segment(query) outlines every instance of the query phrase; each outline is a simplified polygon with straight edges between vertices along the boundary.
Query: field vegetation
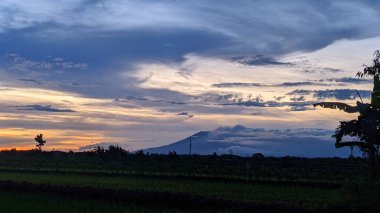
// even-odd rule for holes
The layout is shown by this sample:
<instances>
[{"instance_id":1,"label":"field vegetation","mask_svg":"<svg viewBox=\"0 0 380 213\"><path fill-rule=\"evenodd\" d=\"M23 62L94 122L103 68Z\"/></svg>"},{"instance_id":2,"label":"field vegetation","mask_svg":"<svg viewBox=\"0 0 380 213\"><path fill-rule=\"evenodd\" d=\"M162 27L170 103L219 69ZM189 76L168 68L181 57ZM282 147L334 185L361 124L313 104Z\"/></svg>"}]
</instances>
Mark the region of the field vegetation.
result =
<instances>
[{"instance_id":1,"label":"field vegetation","mask_svg":"<svg viewBox=\"0 0 380 213\"><path fill-rule=\"evenodd\" d=\"M242 157L231 155L187 156L177 155L172 153L167 155L148 155L140 153L129 153L120 149L111 154L108 148L100 152L96 150L89 152L61 152L57 151L45 152L36 150L32 151L0 151L0 196L10 194L7 200L19 197L21 203L26 203L15 207L15 212L21 212L22 206L32 203L36 212L45 207L60 209L59 205L70 206L62 209L72 208L71 212L103 211L112 212L200 212L249 212L252 208L258 209L262 212L283 211L332 211L343 208L349 211L354 211L356 207L350 204L352 197L347 196L347 187L348 181L359 177L366 172L365 159L359 158L344 159L338 158L306 158L284 157L280 158L266 157ZM46 198L47 202L41 203L34 201L34 195ZM99 210L93 211L93 207L99 204Z\"/></svg>"}]
</instances>

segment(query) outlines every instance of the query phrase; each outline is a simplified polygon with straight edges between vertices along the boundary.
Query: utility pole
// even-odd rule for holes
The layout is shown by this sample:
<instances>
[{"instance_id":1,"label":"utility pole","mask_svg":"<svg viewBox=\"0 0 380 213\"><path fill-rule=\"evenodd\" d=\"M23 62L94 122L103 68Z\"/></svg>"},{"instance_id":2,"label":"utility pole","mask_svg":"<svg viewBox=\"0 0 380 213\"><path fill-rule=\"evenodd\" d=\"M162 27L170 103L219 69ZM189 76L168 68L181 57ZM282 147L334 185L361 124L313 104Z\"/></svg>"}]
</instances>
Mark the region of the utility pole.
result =
<instances>
[{"instance_id":1,"label":"utility pole","mask_svg":"<svg viewBox=\"0 0 380 213\"><path fill-rule=\"evenodd\" d=\"M348 157L353 158L354 157L353 154L353 146L350 146L350 156Z\"/></svg>"},{"instance_id":2,"label":"utility pole","mask_svg":"<svg viewBox=\"0 0 380 213\"><path fill-rule=\"evenodd\" d=\"M190 135L189 142L189 156L191 156L192 142L192 138Z\"/></svg>"}]
</instances>

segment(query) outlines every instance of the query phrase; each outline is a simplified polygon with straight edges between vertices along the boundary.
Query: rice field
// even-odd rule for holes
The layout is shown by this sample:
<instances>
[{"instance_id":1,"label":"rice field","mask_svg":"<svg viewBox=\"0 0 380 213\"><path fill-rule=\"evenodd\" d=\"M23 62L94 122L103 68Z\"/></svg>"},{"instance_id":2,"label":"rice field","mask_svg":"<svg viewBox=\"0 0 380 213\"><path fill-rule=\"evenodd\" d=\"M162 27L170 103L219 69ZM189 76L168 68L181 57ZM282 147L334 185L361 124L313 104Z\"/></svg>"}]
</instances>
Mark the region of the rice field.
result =
<instances>
[{"instance_id":1,"label":"rice field","mask_svg":"<svg viewBox=\"0 0 380 213\"><path fill-rule=\"evenodd\" d=\"M179 156L175 158L164 156L129 156L118 159L104 159L83 153L70 155L66 153L55 154L49 153L39 153L35 155L28 153L0 153L0 188L1 206L9 212L37 212L47 212L49 208L55 212L237 212L250 212L251 208L264 212L283 211L302 212L333 211L347 207L347 202L343 186L347 177L352 177L356 171L360 171L362 162L343 159L329 159L269 158L258 160L233 156L221 156L215 159L208 156Z\"/></svg>"}]
</instances>

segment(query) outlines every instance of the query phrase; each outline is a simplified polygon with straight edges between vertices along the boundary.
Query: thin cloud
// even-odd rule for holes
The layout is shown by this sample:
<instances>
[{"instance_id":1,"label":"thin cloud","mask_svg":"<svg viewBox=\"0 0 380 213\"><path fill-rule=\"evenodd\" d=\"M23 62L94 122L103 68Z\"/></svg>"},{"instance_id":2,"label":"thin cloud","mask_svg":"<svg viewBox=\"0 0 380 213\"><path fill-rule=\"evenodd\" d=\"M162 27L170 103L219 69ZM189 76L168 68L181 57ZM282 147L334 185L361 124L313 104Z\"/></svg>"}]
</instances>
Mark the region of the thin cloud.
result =
<instances>
[{"instance_id":1,"label":"thin cloud","mask_svg":"<svg viewBox=\"0 0 380 213\"><path fill-rule=\"evenodd\" d=\"M227 82L215 84L211 85L212 87L223 88L244 87L288 87L307 86L328 86L329 84L318 82L306 81L302 81L304 82L285 82L277 84L270 84L256 83L252 83L232 82Z\"/></svg>"},{"instance_id":2,"label":"thin cloud","mask_svg":"<svg viewBox=\"0 0 380 213\"><path fill-rule=\"evenodd\" d=\"M249 65L262 65L260 66L267 65L292 65L292 63L288 62L283 62L279 61L274 58L268 56L260 55L255 55L253 56L238 56L232 57L229 59L233 62L236 62L240 64Z\"/></svg>"},{"instance_id":3,"label":"thin cloud","mask_svg":"<svg viewBox=\"0 0 380 213\"><path fill-rule=\"evenodd\" d=\"M176 114L179 116L185 116L191 118L195 116L193 115L188 112L183 112Z\"/></svg>"},{"instance_id":4,"label":"thin cloud","mask_svg":"<svg viewBox=\"0 0 380 213\"><path fill-rule=\"evenodd\" d=\"M71 113L76 111L69 109L63 109L55 108L50 105L26 105L24 106L16 106L14 107L20 110L33 111L56 112L67 112Z\"/></svg>"},{"instance_id":5,"label":"thin cloud","mask_svg":"<svg viewBox=\"0 0 380 213\"><path fill-rule=\"evenodd\" d=\"M313 68L309 68L302 70L306 73L324 73L322 74L327 73L341 73L345 71L342 69L337 68L321 67L323 68L317 67L311 67Z\"/></svg>"},{"instance_id":6,"label":"thin cloud","mask_svg":"<svg viewBox=\"0 0 380 213\"><path fill-rule=\"evenodd\" d=\"M315 98L319 100L327 99L332 98L338 100L353 100L359 97L357 93L358 91L362 98L370 98L372 92L368 90L357 90L359 91L352 89L328 89L326 90L295 90L288 93L286 94L289 95L299 95L304 96L311 95Z\"/></svg>"},{"instance_id":7,"label":"thin cloud","mask_svg":"<svg viewBox=\"0 0 380 213\"><path fill-rule=\"evenodd\" d=\"M357 78L348 77L344 77L342 78L334 78L326 79L326 81L331 82L347 83L358 84L365 84L370 83L373 81L369 79Z\"/></svg>"}]
</instances>

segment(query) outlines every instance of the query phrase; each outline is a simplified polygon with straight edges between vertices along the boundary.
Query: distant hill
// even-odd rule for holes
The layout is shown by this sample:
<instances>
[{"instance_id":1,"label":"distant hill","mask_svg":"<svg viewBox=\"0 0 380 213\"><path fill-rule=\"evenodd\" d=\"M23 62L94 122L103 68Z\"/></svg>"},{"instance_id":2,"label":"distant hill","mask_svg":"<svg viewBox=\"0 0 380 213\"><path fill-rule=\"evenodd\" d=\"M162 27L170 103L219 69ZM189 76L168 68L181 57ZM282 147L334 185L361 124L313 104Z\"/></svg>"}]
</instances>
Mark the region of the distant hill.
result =
<instances>
[{"instance_id":1,"label":"distant hill","mask_svg":"<svg viewBox=\"0 0 380 213\"><path fill-rule=\"evenodd\" d=\"M260 152L267 156L285 156L316 157L347 157L349 153L349 149L336 149L334 146L334 139L330 137L333 133L332 130L309 128L287 129L275 129L253 128L248 128L241 125L237 125L232 127L221 127L211 131L202 131L184 139L168 145L164 146L146 149L143 151L151 153L162 153L166 154L170 151L175 151L179 154L188 154L190 137L192 138L192 153L203 154L211 154L215 152L219 154L227 154L232 153L236 155L247 156Z\"/></svg>"}]
</instances>

